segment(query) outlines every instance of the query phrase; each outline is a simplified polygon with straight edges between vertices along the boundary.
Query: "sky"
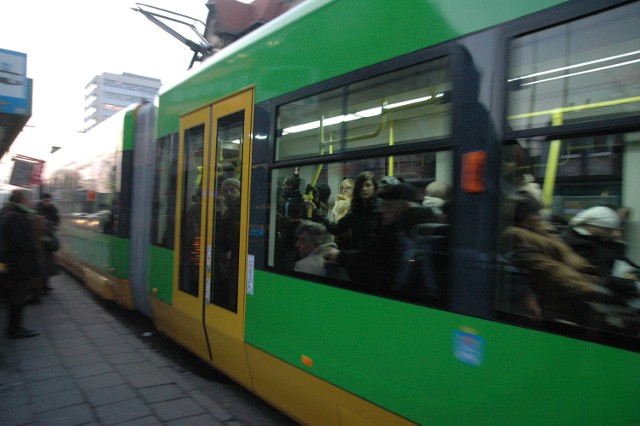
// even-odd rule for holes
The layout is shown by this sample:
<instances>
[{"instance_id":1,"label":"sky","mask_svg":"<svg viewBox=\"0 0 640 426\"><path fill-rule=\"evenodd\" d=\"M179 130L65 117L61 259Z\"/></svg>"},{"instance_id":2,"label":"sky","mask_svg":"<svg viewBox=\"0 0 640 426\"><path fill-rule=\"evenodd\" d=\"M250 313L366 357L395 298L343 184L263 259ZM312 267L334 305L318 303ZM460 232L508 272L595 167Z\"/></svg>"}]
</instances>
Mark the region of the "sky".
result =
<instances>
[{"instance_id":1,"label":"sky","mask_svg":"<svg viewBox=\"0 0 640 426\"><path fill-rule=\"evenodd\" d=\"M0 161L0 172L13 165L11 156L20 154L48 161L52 146L64 146L66 142L82 137L84 117L84 89L94 76L107 72L119 74L124 72L162 79L163 84L170 83L186 73L193 55L190 49L150 21L143 14L131 10L137 2L126 0L20 0L6 3L0 15L0 48L27 53L27 77L33 80L32 117L14 142L10 150ZM205 0L143 0L142 3L167 9L205 21L208 11Z\"/></svg>"}]
</instances>

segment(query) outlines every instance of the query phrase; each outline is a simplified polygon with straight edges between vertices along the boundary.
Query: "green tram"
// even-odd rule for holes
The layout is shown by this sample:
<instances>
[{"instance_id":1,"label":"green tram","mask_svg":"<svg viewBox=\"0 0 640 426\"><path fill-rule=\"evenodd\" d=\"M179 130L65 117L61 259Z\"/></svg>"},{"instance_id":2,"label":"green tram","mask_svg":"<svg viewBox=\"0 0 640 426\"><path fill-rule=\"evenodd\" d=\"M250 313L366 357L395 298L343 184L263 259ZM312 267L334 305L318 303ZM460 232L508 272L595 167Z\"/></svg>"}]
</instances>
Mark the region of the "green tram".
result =
<instances>
[{"instance_id":1,"label":"green tram","mask_svg":"<svg viewBox=\"0 0 640 426\"><path fill-rule=\"evenodd\" d=\"M482 4L447 0L309 0L220 52L159 95L158 106L136 106L114 120L125 123L117 153L109 196L118 231L107 235L95 227L93 237L72 211L65 216L66 265L98 243L110 244L112 258L102 264L84 258L80 271L96 287L123 288L132 295L129 306L147 312L161 331L297 421L306 424L640 424L640 303L635 265L640 261L640 125L640 1L487 1ZM335 202L342 181L366 171L399 179L422 193L435 180L453 187L445 222L431 228L423 245L429 248L429 285L438 297L424 297L424 287L397 294L355 286L349 274L329 276L298 272L285 259L294 247L283 245L282 188L291 175L298 178L307 201L317 200L319 187L330 188L329 206ZM575 299L594 321L570 320L549 314L537 290L555 283L535 281L541 276L513 262L501 238L514 221L510 203L522 188L534 188L549 228L562 235L581 211L594 206L631 212L615 225L624 251L613 270L599 276L603 282L614 276L625 285L624 295L593 301ZM226 209L222 185L232 182L240 193L239 205ZM136 129L149 123L154 118L154 134ZM561 282L554 291L566 300ZM402 255L389 249L388 258Z\"/></svg>"}]
</instances>

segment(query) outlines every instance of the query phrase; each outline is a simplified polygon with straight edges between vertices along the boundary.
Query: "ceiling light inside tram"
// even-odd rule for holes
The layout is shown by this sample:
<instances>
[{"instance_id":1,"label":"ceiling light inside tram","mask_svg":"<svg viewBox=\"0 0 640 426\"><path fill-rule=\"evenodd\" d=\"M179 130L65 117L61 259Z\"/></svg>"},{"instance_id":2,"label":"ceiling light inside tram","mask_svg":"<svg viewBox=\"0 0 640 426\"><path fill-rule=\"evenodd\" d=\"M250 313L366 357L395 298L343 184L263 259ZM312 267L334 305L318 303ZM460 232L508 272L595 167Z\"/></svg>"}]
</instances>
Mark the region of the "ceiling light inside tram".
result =
<instances>
[{"instance_id":1,"label":"ceiling light inside tram","mask_svg":"<svg viewBox=\"0 0 640 426\"><path fill-rule=\"evenodd\" d=\"M510 83L517 81L525 80L547 75L558 73L565 71L611 61L632 56L640 55L640 50L637 50L621 54L593 60L580 63L529 74L524 76L514 78L506 80ZM526 83L521 83L521 86L526 86L575 76L595 72L616 68L640 62L640 58L609 65L571 73L542 79Z\"/></svg>"},{"instance_id":2,"label":"ceiling light inside tram","mask_svg":"<svg viewBox=\"0 0 640 426\"><path fill-rule=\"evenodd\" d=\"M429 95L424 97L415 98L390 104L385 104L381 107L375 107L359 111L352 114L340 115L298 125L285 128L281 131L283 136L289 134L302 132L319 128L321 124L325 127L351 121L377 116L382 114L383 110L389 110L432 100L434 96ZM442 98L445 93L438 93L434 98Z\"/></svg>"}]
</instances>

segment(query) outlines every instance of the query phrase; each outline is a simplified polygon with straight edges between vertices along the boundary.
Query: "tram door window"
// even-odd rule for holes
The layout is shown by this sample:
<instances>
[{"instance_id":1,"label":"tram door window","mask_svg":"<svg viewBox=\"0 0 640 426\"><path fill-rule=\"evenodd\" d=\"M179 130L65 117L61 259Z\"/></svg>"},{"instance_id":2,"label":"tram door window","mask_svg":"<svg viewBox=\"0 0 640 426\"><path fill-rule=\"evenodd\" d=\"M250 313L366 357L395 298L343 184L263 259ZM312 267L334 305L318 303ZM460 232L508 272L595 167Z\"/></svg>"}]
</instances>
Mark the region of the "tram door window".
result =
<instances>
[{"instance_id":1,"label":"tram door window","mask_svg":"<svg viewBox=\"0 0 640 426\"><path fill-rule=\"evenodd\" d=\"M242 161L242 151L244 140L244 111L240 111L217 120L217 136L216 140L217 152L214 157L216 161L216 194L213 233L213 284L211 294L211 303L231 311L237 312L238 278L240 251L241 201Z\"/></svg>"},{"instance_id":2,"label":"tram door window","mask_svg":"<svg viewBox=\"0 0 640 426\"><path fill-rule=\"evenodd\" d=\"M199 291L201 248L201 219L203 192L203 156L205 131L204 124L185 130L182 190L183 196L181 225L181 230L179 274L179 289L187 293L197 296Z\"/></svg>"}]
</instances>

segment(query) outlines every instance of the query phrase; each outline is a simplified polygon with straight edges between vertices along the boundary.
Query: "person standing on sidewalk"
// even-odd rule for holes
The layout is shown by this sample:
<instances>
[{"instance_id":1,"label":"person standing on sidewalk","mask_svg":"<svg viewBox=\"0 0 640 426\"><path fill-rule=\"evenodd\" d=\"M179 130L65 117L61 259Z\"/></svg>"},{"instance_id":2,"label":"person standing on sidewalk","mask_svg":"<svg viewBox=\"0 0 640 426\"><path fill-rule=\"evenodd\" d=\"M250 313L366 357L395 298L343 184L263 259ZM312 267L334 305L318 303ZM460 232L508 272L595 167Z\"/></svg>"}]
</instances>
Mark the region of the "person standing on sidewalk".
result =
<instances>
[{"instance_id":1,"label":"person standing on sidewalk","mask_svg":"<svg viewBox=\"0 0 640 426\"><path fill-rule=\"evenodd\" d=\"M32 202L32 193L28 190L20 189L13 192L12 201L3 212L3 226L2 231L4 251L4 257L7 267L7 275L6 286L8 291L9 317L8 326L6 331L9 338L25 338L37 336L37 332L23 328L23 313L24 307L33 289L38 287L41 280L36 223L34 212L31 208Z\"/></svg>"}]
</instances>

